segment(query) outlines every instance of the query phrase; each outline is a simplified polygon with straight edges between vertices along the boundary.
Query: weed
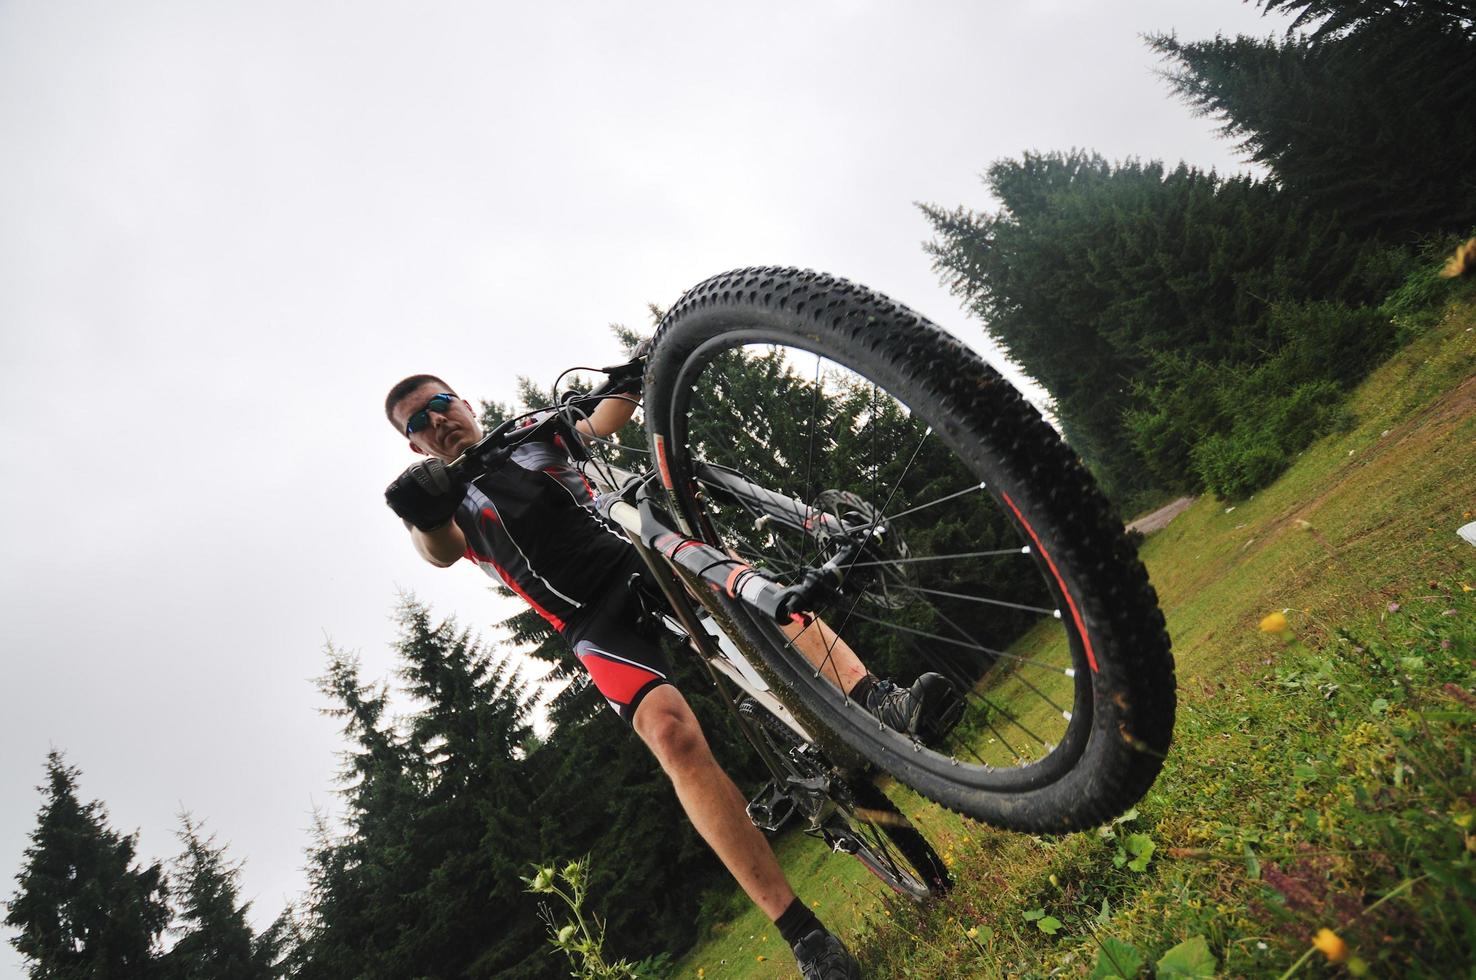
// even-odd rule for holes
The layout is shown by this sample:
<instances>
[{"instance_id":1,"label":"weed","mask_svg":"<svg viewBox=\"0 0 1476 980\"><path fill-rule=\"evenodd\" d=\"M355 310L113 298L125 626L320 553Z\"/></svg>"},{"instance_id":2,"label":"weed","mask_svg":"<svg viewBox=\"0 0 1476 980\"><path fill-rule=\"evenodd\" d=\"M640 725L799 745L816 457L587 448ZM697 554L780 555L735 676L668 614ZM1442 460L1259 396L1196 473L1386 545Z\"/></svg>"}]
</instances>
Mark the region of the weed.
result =
<instances>
[{"instance_id":1,"label":"weed","mask_svg":"<svg viewBox=\"0 0 1476 980\"><path fill-rule=\"evenodd\" d=\"M531 893L556 896L567 908L574 921L560 924L548 904L541 905L541 913L549 929L551 945L567 956L573 968L572 976L585 980L633 980L664 974L666 956L659 964L652 960L643 961L644 969L622 960L607 963L603 949L605 936L604 924L585 908L589 878L586 862L570 861L561 868L553 866L535 866L534 877L521 879Z\"/></svg>"}]
</instances>

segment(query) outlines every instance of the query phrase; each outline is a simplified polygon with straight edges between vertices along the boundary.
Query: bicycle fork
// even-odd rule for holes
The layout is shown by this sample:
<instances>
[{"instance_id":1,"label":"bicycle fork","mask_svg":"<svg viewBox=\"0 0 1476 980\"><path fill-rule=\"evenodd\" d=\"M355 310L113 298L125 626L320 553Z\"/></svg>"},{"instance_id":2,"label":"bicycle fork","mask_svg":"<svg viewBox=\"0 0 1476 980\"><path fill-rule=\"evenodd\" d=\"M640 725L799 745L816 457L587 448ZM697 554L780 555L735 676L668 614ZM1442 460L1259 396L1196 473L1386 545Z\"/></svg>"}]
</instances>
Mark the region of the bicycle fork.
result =
<instances>
[{"instance_id":1,"label":"bicycle fork","mask_svg":"<svg viewBox=\"0 0 1476 980\"><path fill-rule=\"evenodd\" d=\"M602 495L596 501L597 510L646 547L658 553L710 589L744 601L777 623L809 624L813 617L810 612L821 600L835 594L842 584L846 572L862 551L861 541L847 541L823 566L805 569L798 585L785 587L771 580L763 572L712 545L672 529L658 517L646 491L649 480L632 483L619 493ZM633 493L637 496L634 504L625 498Z\"/></svg>"}]
</instances>

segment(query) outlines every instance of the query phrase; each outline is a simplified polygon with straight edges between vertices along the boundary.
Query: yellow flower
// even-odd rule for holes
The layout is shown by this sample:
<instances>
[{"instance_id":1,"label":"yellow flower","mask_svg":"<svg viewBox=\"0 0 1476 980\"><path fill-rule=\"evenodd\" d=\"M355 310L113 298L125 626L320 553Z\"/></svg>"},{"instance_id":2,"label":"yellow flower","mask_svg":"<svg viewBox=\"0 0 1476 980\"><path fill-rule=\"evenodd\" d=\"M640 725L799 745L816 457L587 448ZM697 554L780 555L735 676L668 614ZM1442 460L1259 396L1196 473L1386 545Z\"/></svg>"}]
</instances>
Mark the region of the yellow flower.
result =
<instances>
[{"instance_id":1,"label":"yellow flower","mask_svg":"<svg viewBox=\"0 0 1476 980\"><path fill-rule=\"evenodd\" d=\"M705 967L699 967L697 971L697 976L700 980L705 977Z\"/></svg>"},{"instance_id":2,"label":"yellow flower","mask_svg":"<svg viewBox=\"0 0 1476 980\"><path fill-rule=\"evenodd\" d=\"M978 935L978 927L972 927L967 930L966 934L968 938L972 939L976 939Z\"/></svg>"},{"instance_id":3,"label":"yellow flower","mask_svg":"<svg viewBox=\"0 0 1476 980\"><path fill-rule=\"evenodd\" d=\"M1259 629L1263 632L1277 634L1286 632L1290 626L1286 617L1282 612L1273 612L1259 621Z\"/></svg>"},{"instance_id":4,"label":"yellow flower","mask_svg":"<svg viewBox=\"0 0 1476 980\"><path fill-rule=\"evenodd\" d=\"M1348 948L1345 941L1330 929L1321 928L1313 939L1313 946L1323 953L1329 961L1336 964L1344 962L1348 954Z\"/></svg>"}]
</instances>

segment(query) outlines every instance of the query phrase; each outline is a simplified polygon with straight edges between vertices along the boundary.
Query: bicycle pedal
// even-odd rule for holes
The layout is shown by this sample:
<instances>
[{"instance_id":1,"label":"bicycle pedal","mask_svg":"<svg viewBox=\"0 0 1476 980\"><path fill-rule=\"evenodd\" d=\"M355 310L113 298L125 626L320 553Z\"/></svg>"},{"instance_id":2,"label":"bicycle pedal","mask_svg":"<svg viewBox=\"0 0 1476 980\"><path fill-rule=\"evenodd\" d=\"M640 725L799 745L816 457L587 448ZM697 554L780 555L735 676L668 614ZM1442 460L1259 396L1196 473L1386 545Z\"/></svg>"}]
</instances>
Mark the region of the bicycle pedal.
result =
<instances>
[{"instance_id":1,"label":"bicycle pedal","mask_svg":"<svg viewBox=\"0 0 1476 980\"><path fill-rule=\"evenodd\" d=\"M772 781L760 789L759 793L747 804L746 811L751 822L761 830L771 833L778 832L794 815L797 810L792 799L777 788Z\"/></svg>"},{"instance_id":2,"label":"bicycle pedal","mask_svg":"<svg viewBox=\"0 0 1476 980\"><path fill-rule=\"evenodd\" d=\"M925 744L936 744L948 736L961 719L966 707L966 701L953 683L939 678L943 682L927 691L923 712L924 719L919 728L919 736Z\"/></svg>"}]
</instances>

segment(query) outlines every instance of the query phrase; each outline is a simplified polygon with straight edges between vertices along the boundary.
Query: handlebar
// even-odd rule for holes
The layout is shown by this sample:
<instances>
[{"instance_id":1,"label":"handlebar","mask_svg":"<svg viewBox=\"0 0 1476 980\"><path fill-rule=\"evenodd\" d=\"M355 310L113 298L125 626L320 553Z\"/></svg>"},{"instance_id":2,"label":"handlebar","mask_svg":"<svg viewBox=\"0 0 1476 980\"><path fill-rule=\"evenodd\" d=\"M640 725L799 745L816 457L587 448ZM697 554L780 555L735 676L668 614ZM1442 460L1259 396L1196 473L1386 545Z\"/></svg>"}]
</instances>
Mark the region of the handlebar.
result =
<instances>
[{"instance_id":1,"label":"handlebar","mask_svg":"<svg viewBox=\"0 0 1476 980\"><path fill-rule=\"evenodd\" d=\"M570 390L561 396L557 407L524 414L501 423L447 464L447 468L456 479L468 481L504 462L519 445L551 425L567 438L572 455L583 454L577 433L565 414L567 410L629 392L630 383L639 379L644 371L645 357L641 356L623 364L598 369L608 376L605 381L585 394ZM540 412L548 412L544 418L529 422Z\"/></svg>"}]
</instances>

